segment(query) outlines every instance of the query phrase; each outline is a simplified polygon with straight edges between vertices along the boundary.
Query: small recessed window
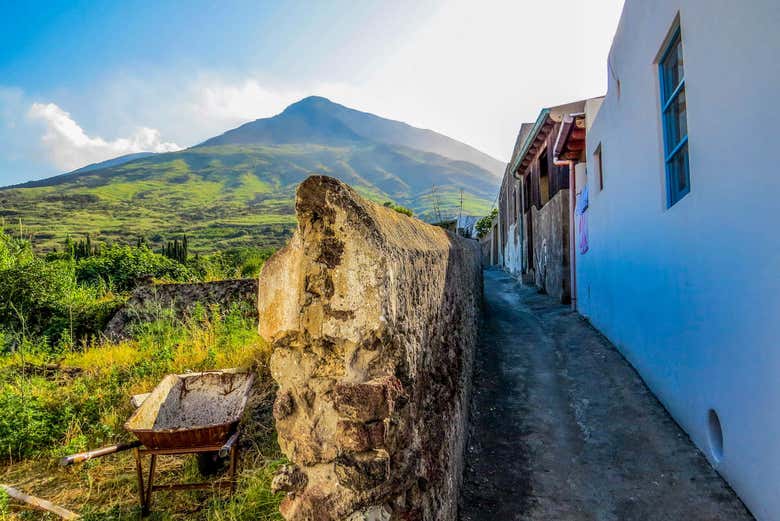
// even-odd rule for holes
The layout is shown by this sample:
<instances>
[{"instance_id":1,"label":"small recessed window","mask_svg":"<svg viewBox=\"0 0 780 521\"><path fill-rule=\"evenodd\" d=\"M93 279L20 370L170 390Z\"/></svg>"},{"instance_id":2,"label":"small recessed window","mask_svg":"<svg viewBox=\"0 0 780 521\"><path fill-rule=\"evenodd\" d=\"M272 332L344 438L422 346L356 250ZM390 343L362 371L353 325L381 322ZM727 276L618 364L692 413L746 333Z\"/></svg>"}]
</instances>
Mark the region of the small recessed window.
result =
<instances>
[{"instance_id":1,"label":"small recessed window","mask_svg":"<svg viewBox=\"0 0 780 521\"><path fill-rule=\"evenodd\" d=\"M690 192L689 154L688 149L687 114L683 52L681 33L678 26L673 32L669 44L665 49L659 62L659 73L661 89L662 118L664 142L664 156L667 190L667 204L670 208Z\"/></svg>"},{"instance_id":2,"label":"small recessed window","mask_svg":"<svg viewBox=\"0 0 780 521\"><path fill-rule=\"evenodd\" d=\"M596 173L596 177L598 182L599 190L604 190L604 175L602 157L602 146L600 142L594 152L594 162Z\"/></svg>"}]
</instances>

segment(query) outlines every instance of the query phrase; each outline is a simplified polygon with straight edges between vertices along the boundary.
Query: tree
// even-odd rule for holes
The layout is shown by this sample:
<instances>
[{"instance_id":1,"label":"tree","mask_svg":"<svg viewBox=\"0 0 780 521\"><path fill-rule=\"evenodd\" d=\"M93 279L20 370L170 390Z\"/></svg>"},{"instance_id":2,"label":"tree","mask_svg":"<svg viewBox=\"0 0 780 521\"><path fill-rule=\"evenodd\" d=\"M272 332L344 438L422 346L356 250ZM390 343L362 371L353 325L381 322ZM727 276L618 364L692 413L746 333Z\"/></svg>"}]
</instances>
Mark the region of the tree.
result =
<instances>
[{"instance_id":1,"label":"tree","mask_svg":"<svg viewBox=\"0 0 780 521\"><path fill-rule=\"evenodd\" d=\"M73 259L78 260L100 255L100 245L96 244L93 246L90 235L86 234L85 238L74 243L72 241L68 235L65 242L66 255L68 255Z\"/></svg>"},{"instance_id":2,"label":"tree","mask_svg":"<svg viewBox=\"0 0 780 521\"><path fill-rule=\"evenodd\" d=\"M485 216L478 220L475 226L477 231L478 238L482 238L490 232L493 222L498 215L498 208L493 208L489 214Z\"/></svg>"},{"instance_id":3,"label":"tree","mask_svg":"<svg viewBox=\"0 0 780 521\"><path fill-rule=\"evenodd\" d=\"M182 264L186 264L188 257L188 239L185 233L181 240L177 239L173 241L168 241L162 249L161 253L165 256Z\"/></svg>"}]
</instances>

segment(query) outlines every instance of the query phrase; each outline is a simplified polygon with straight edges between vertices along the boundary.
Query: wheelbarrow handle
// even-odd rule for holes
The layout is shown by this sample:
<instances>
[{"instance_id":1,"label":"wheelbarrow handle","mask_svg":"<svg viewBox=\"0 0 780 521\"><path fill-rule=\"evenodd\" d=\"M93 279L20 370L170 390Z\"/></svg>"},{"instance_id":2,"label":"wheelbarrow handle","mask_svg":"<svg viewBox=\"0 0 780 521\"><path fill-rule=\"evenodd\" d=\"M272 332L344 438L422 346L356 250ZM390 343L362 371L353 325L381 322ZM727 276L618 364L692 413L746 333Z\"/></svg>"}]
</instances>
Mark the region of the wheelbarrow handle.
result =
<instances>
[{"instance_id":1,"label":"wheelbarrow handle","mask_svg":"<svg viewBox=\"0 0 780 521\"><path fill-rule=\"evenodd\" d=\"M139 441L134 441L132 442L112 445L89 451L66 456L59 460L59 465L65 467L77 463L85 462L92 459L138 447L143 444Z\"/></svg>"},{"instance_id":2,"label":"wheelbarrow handle","mask_svg":"<svg viewBox=\"0 0 780 521\"><path fill-rule=\"evenodd\" d=\"M231 450L237 441L239 437L239 431L235 431L220 449L219 452L219 457L224 458L228 456Z\"/></svg>"}]
</instances>

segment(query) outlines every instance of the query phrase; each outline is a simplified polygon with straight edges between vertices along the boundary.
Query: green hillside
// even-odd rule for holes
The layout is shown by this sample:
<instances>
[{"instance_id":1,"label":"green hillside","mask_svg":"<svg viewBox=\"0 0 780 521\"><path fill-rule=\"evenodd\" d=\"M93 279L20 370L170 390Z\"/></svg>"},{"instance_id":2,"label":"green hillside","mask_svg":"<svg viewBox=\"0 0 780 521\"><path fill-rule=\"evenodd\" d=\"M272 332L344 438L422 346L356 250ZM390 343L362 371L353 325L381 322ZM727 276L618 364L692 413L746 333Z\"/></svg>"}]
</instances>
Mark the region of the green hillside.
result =
<instances>
[{"instance_id":1,"label":"green hillside","mask_svg":"<svg viewBox=\"0 0 780 521\"><path fill-rule=\"evenodd\" d=\"M119 164L67 174L0 190L0 215L9 229L21 221L28 233L33 233L35 246L48 251L63 242L66 237L89 233L94 239L134 243L141 236L156 246L185 232L191 238L192 251L209 252L233 246L281 246L295 227L294 194L297 184L313 173L332 175L350 184L366 197L379 202L391 201L413 209L417 216L431 221L439 217L433 207L438 206L443 218L457 214L463 189L465 214L484 215L489 210L499 183L496 173L459 158L450 158L419 148L414 148L358 133L323 115L322 98L316 98L317 112L306 110L306 100L295 105L294 120L285 113L232 130L231 140L268 141L272 143L206 144L178 152L150 155ZM261 125L266 137L248 136L237 132L254 125ZM382 130L382 120L396 126L401 124L373 116L372 127ZM352 109L333 104L341 113ZM303 139L321 144L293 142ZM402 140L409 143L414 133Z\"/></svg>"},{"instance_id":2,"label":"green hillside","mask_svg":"<svg viewBox=\"0 0 780 521\"><path fill-rule=\"evenodd\" d=\"M464 212L479 215L488 212L492 199L491 186L479 187L480 171L472 165L409 149L380 145L340 148L309 145L248 146L227 145L215 147L199 147L180 152L153 156L114 167L78 175L61 177L46 184L0 191L0 212L7 225L15 225L20 219L28 230L34 233L36 246L51 249L68 235L89 234L102 239L128 241L143 236L152 243L160 243L186 231L193 239L194 251L213 251L229 245L282 245L295 225L293 199L296 185L312 173L332 175L349 183L365 196L380 202L390 200L411 208L422 218L433 218L431 189L433 185L444 214L453 215L459 202L460 187L465 190Z\"/></svg>"}]
</instances>

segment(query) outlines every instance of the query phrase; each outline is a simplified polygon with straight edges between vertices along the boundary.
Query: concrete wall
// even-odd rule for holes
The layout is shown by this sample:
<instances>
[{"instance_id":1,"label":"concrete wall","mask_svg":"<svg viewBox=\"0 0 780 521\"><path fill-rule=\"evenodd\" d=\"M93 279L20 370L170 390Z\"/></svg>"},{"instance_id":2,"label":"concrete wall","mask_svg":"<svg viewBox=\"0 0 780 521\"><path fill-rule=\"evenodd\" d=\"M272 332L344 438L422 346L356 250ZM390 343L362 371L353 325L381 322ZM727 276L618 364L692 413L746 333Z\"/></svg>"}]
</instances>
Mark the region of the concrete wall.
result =
<instances>
[{"instance_id":1,"label":"concrete wall","mask_svg":"<svg viewBox=\"0 0 780 521\"><path fill-rule=\"evenodd\" d=\"M259 280L260 334L272 343L271 373L280 386L274 408L280 445L293 464L275 478L275 489L289 492L280 509L286 519L301 521L370 521L391 520L450 521L456 518L471 373L481 295L480 243L452 235L443 230L362 199L352 189L334 179L316 175L300 185L297 194L298 229L288 245L265 264Z\"/></svg>"},{"instance_id":2,"label":"concrete wall","mask_svg":"<svg viewBox=\"0 0 780 521\"><path fill-rule=\"evenodd\" d=\"M125 305L116 312L107 325L104 333L109 339L117 340L131 336L133 326L139 323L154 320L164 312L172 311L174 318L185 319L190 316L195 306L199 304L208 309L216 305L220 311L226 311L234 304L239 305L248 315L256 316L257 279L238 279L201 283L175 284L150 284L138 287L132 294Z\"/></svg>"},{"instance_id":3,"label":"concrete wall","mask_svg":"<svg viewBox=\"0 0 780 521\"><path fill-rule=\"evenodd\" d=\"M728 1L722 0L628 0L610 54L609 92L588 135L589 208L590 251L577 259L579 309L618 346L685 430L761 521L780 520L780 412L780 352L776 325L780 312L780 238L778 228L780 177L768 153L776 148L780 75L780 3L775 0ZM690 159L691 192L670 209L666 204L659 84L656 58L679 11L685 63ZM605 190L597 188L592 152L602 142ZM722 457L717 455L716 423L711 420L711 409L719 416L723 439Z\"/></svg>"},{"instance_id":4,"label":"concrete wall","mask_svg":"<svg viewBox=\"0 0 780 521\"><path fill-rule=\"evenodd\" d=\"M535 285L561 302L567 302L570 298L569 239L569 190L565 189L560 191L538 211L535 207L531 208L533 223L534 269Z\"/></svg>"}]
</instances>

